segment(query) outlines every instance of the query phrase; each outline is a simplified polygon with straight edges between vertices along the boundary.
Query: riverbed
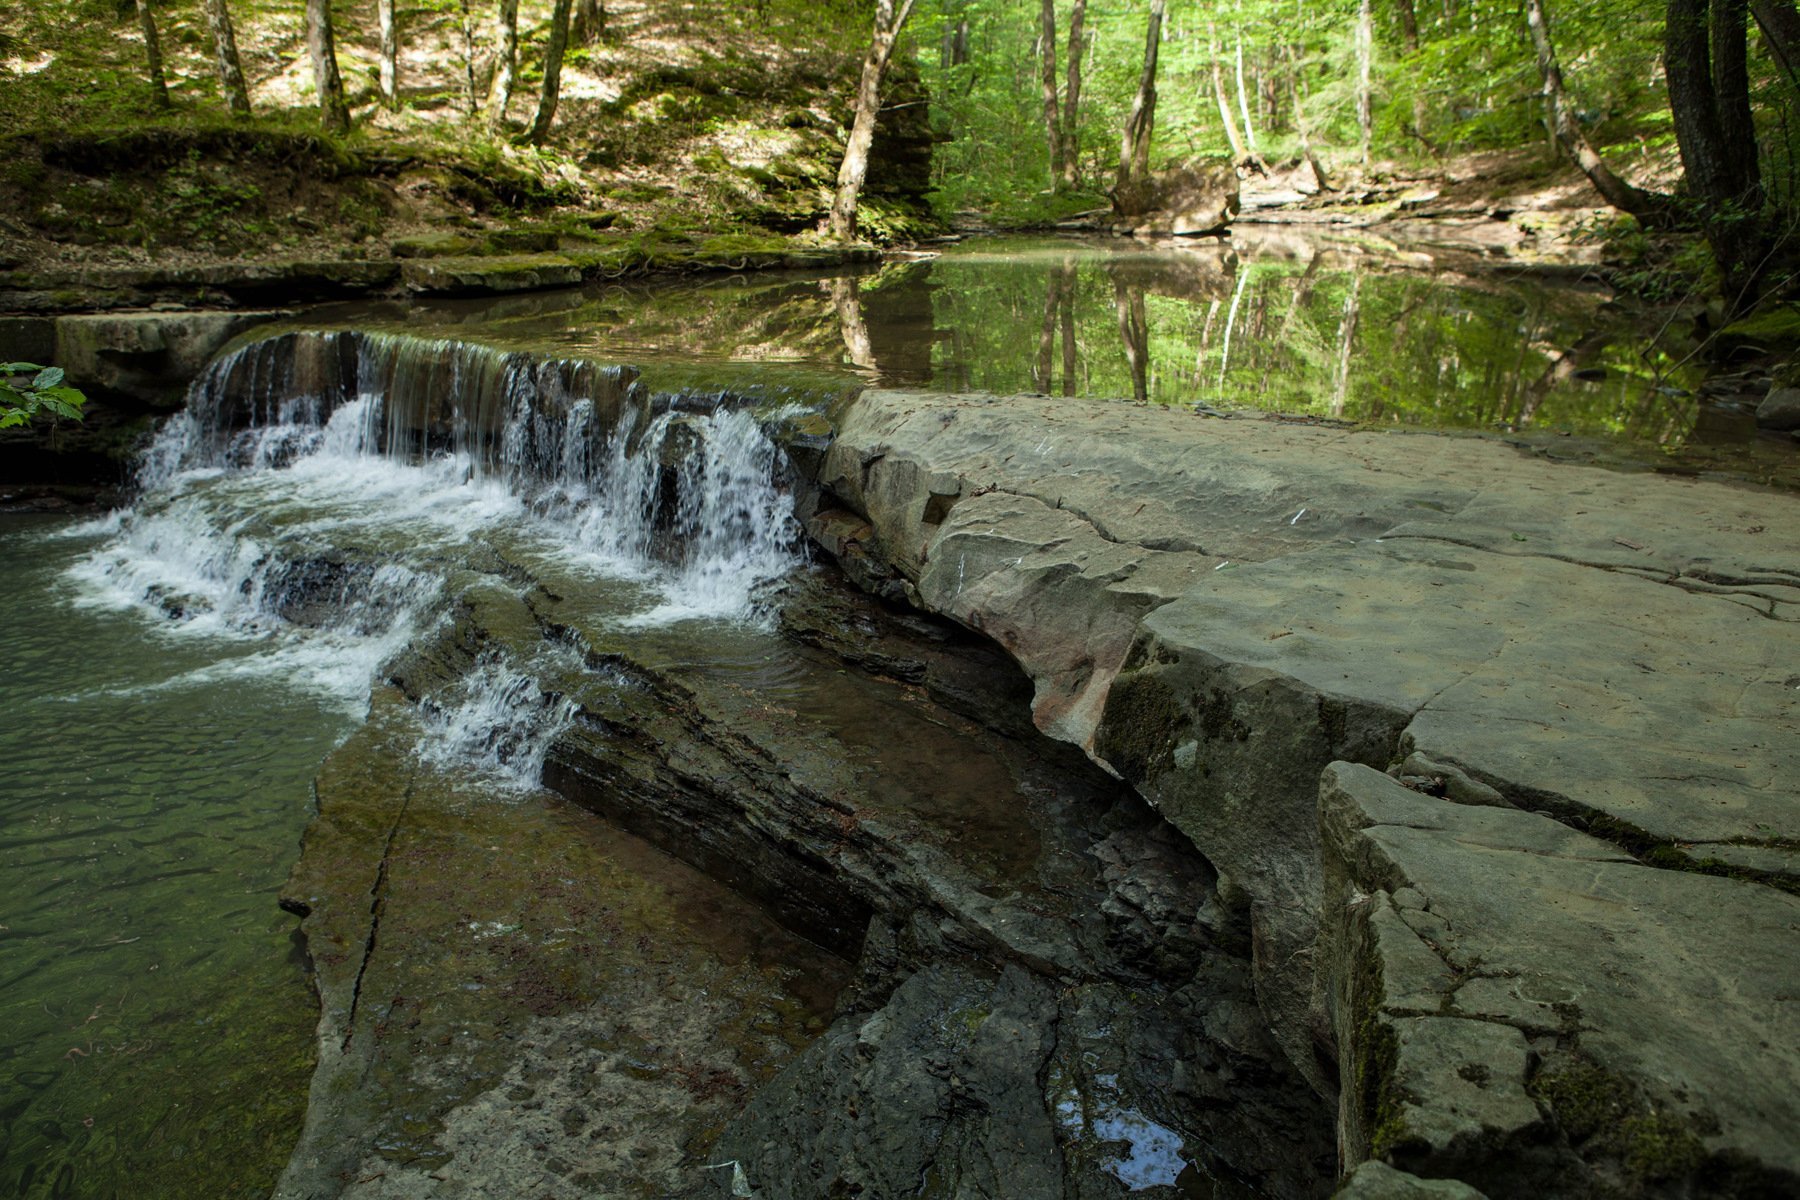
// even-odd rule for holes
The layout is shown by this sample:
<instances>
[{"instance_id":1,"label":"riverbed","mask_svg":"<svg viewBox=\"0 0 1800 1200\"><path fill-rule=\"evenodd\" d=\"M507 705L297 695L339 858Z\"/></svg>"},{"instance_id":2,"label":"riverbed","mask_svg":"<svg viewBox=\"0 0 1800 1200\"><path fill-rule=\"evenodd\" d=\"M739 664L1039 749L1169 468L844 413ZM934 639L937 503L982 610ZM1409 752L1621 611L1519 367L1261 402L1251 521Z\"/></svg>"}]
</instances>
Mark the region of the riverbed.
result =
<instances>
[{"instance_id":1,"label":"riverbed","mask_svg":"<svg viewBox=\"0 0 1800 1200\"><path fill-rule=\"evenodd\" d=\"M9 518L1 529L7 712L0 1006L7 1023L0 1186L27 1196L332 1194L432 1195L454 1180L623 1194L705 1194L712 1146L757 1090L910 968L969 957L1084 983L1045 1054L1069 1168L1096 1188L1303 1196L1329 1180L1329 1114L1274 1098L1304 1091L1268 1045L1233 1045L1269 1077L1242 1091L1243 1111L1287 1124L1258 1145L1151 1066L1171 1038L1126 993L1190 1014L1244 1003L1249 978L1206 926L1120 895L1119 860L1199 907L1211 870L1122 788L1024 734L1030 689L992 663L959 683L950 664L978 654L952 626L910 626L809 562L790 457L815 451L839 410L869 383L1157 404L1207 419L1293 419L1516 436L1532 448L1593 444L1637 466L1757 471L1769 446L1706 421L1682 353L1588 288L1428 265L1350 241L1101 249L1077 239L981 242L854 276L777 275L420 304L331 306L222 361L159 438L134 505L103 519ZM975 1038L993 981L932 976ZM686 836L662 814L704 792L720 833ZM734 789L760 797L741 831L721 816ZM1145 963L1145 920L1175 957ZM1216 964L1204 997L1188 984L1202 959ZM870 930L896 947L870 967Z\"/></svg>"}]
</instances>

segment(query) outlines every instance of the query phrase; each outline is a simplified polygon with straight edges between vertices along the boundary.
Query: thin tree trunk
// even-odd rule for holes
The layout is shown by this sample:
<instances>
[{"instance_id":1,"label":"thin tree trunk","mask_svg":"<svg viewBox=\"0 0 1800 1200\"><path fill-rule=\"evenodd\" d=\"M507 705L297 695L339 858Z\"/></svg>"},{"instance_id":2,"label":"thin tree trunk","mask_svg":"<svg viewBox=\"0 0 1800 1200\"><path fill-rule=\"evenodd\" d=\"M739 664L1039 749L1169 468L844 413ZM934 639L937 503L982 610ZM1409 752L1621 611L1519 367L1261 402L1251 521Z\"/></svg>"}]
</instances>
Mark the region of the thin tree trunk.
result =
<instances>
[{"instance_id":1,"label":"thin tree trunk","mask_svg":"<svg viewBox=\"0 0 1800 1200\"><path fill-rule=\"evenodd\" d=\"M1361 0L1355 34L1357 62L1356 111L1360 135L1359 156L1363 165L1367 166L1370 160L1372 145L1372 90L1373 28L1371 0Z\"/></svg>"},{"instance_id":2,"label":"thin tree trunk","mask_svg":"<svg viewBox=\"0 0 1800 1200\"><path fill-rule=\"evenodd\" d=\"M322 124L329 132L342 134L348 131L350 122L337 62L329 0L306 0L307 37L316 90L318 94Z\"/></svg>"},{"instance_id":3,"label":"thin tree trunk","mask_svg":"<svg viewBox=\"0 0 1800 1200\"><path fill-rule=\"evenodd\" d=\"M1298 135L1302 156L1311 168L1320 189L1326 191L1334 190L1320 161L1311 145L1311 129L1302 100L1298 78L1298 67L1293 58L1292 46L1286 49L1290 70L1289 76L1290 98L1294 110L1296 131Z\"/></svg>"},{"instance_id":4,"label":"thin tree trunk","mask_svg":"<svg viewBox=\"0 0 1800 1200\"><path fill-rule=\"evenodd\" d=\"M230 112L237 116L249 116L252 110L235 40L234 31L226 0L206 0L205 8L214 47L217 73Z\"/></svg>"},{"instance_id":5,"label":"thin tree trunk","mask_svg":"<svg viewBox=\"0 0 1800 1200\"><path fill-rule=\"evenodd\" d=\"M1086 0L1074 0L1069 25L1065 91L1062 118L1062 177L1065 187L1072 189L1079 184L1080 127L1079 111L1082 83L1082 68L1086 42L1085 27Z\"/></svg>"},{"instance_id":6,"label":"thin tree trunk","mask_svg":"<svg viewBox=\"0 0 1800 1200\"><path fill-rule=\"evenodd\" d=\"M1543 0L1525 0L1527 19L1543 84L1543 94L1549 107L1558 140L1608 204L1647 222L1660 216L1664 208L1662 198L1639 189L1615 175L1589 142L1571 112L1549 30L1549 23Z\"/></svg>"},{"instance_id":7,"label":"thin tree trunk","mask_svg":"<svg viewBox=\"0 0 1800 1200\"><path fill-rule=\"evenodd\" d=\"M1790 84L1800 83L1800 13L1792 0L1752 0L1751 10L1773 57L1781 67Z\"/></svg>"},{"instance_id":8,"label":"thin tree trunk","mask_svg":"<svg viewBox=\"0 0 1800 1200\"><path fill-rule=\"evenodd\" d=\"M499 38L494 75L490 87L487 110L487 122L496 129L504 124L512 96L517 66L518 16L518 0L499 0Z\"/></svg>"},{"instance_id":9,"label":"thin tree trunk","mask_svg":"<svg viewBox=\"0 0 1800 1200\"><path fill-rule=\"evenodd\" d=\"M1241 32L1235 32L1235 82L1239 109L1243 122L1242 128L1246 148L1254 159L1260 160L1261 158L1248 103L1244 79L1243 46Z\"/></svg>"},{"instance_id":10,"label":"thin tree trunk","mask_svg":"<svg viewBox=\"0 0 1800 1200\"><path fill-rule=\"evenodd\" d=\"M1148 174L1149 152L1154 129L1154 118L1157 99L1156 78L1162 26L1165 8L1164 0L1151 0L1146 36L1144 63L1138 88L1123 131L1118 179L1114 193L1122 194L1130 185Z\"/></svg>"},{"instance_id":11,"label":"thin tree trunk","mask_svg":"<svg viewBox=\"0 0 1800 1200\"><path fill-rule=\"evenodd\" d=\"M459 24L462 46L464 106L466 115L473 119L478 110L475 61L476 63L475 41L476 23L470 0L460 0L460 19Z\"/></svg>"},{"instance_id":12,"label":"thin tree trunk","mask_svg":"<svg viewBox=\"0 0 1800 1200\"><path fill-rule=\"evenodd\" d=\"M1060 333L1062 341L1063 396L1075 396L1077 389L1078 354L1074 306L1076 283L1075 267L1072 259L1065 257L1060 273L1061 278L1060 297Z\"/></svg>"},{"instance_id":13,"label":"thin tree trunk","mask_svg":"<svg viewBox=\"0 0 1800 1200\"><path fill-rule=\"evenodd\" d=\"M165 110L171 107L157 26L148 0L136 0L136 9L145 49L146 67L154 105Z\"/></svg>"},{"instance_id":14,"label":"thin tree trunk","mask_svg":"<svg viewBox=\"0 0 1800 1200\"><path fill-rule=\"evenodd\" d=\"M874 370L877 366L871 337L860 303L860 292L856 279L840 277L830 281L829 288L848 358L857 367Z\"/></svg>"},{"instance_id":15,"label":"thin tree trunk","mask_svg":"<svg viewBox=\"0 0 1800 1200\"><path fill-rule=\"evenodd\" d=\"M1361 272L1353 272L1338 333L1338 354L1334 372L1330 415L1334 418L1342 418L1348 395L1351 372L1352 349L1358 326L1360 310L1359 296Z\"/></svg>"},{"instance_id":16,"label":"thin tree trunk","mask_svg":"<svg viewBox=\"0 0 1800 1200\"><path fill-rule=\"evenodd\" d=\"M1434 155L1438 149L1425 133L1428 113L1425 96L1419 87L1420 74L1417 61L1420 49L1420 42L1414 0L1395 0L1400 20L1403 47L1410 64L1415 68L1412 80L1413 133Z\"/></svg>"},{"instance_id":17,"label":"thin tree trunk","mask_svg":"<svg viewBox=\"0 0 1800 1200\"><path fill-rule=\"evenodd\" d=\"M1054 0L1041 0L1039 41L1040 59L1040 85L1043 112L1049 155L1049 169L1053 190L1061 186L1061 167L1064 160L1062 120L1059 108L1056 63L1056 38Z\"/></svg>"},{"instance_id":18,"label":"thin tree trunk","mask_svg":"<svg viewBox=\"0 0 1800 1200\"><path fill-rule=\"evenodd\" d=\"M1144 292L1141 288L1131 288L1115 281L1115 306L1119 329L1131 376L1134 399L1142 403L1149 399L1149 356L1147 316Z\"/></svg>"},{"instance_id":19,"label":"thin tree trunk","mask_svg":"<svg viewBox=\"0 0 1800 1200\"><path fill-rule=\"evenodd\" d=\"M1241 135L1229 101L1220 54L1220 50L1215 31L1209 25L1209 44L1211 51L1211 75L1222 124L1232 151L1234 163L1243 163L1249 158L1249 152Z\"/></svg>"},{"instance_id":20,"label":"thin tree trunk","mask_svg":"<svg viewBox=\"0 0 1800 1200\"><path fill-rule=\"evenodd\" d=\"M545 53L543 81L538 107L527 137L530 144L541 144L551 128L558 104L562 63L567 46L572 0L556 0L553 11L549 39Z\"/></svg>"},{"instance_id":21,"label":"thin tree trunk","mask_svg":"<svg viewBox=\"0 0 1800 1200\"><path fill-rule=\"evenodd\" d=\"M870 48L860 75L852 127L840 166L829 225L831 237L840 241L850 240L855 234L858 197L866 175L869 153L879 109L881 83L901 29L912 11L914 0L901 0L897 9L894 0L877 0Z\"/></svg>"},{"instance_id":22,"label":"thin tree trunk","mask_svg":"<svg viewBox=\"0 0 1800 1200\"><path fill-rule=\"evenodd\" d=\"M1059 274L1047 273L1047 294L1040 330L1038 350L1033 370L1033 381L1034 389L1047 395L1052 393L1054 380L1055 345L1060 301L1061 279Z\"/></svg>"},{"instance_id":23,"label":"thin tree trunk","mask_svg":"<svg viewBox=\"0 0 1800 1200\"><path fill-rule=\"evenodd\" d=\"M579 0L573 19L571 37L578 45L592 45L605 37L606 13L602 0Z\"/></svg>"},{"instance_id":24,"label":"thin tree trunk","mask_svg":"<svg viewBox=\"0 0 1800 1200\"><path fill-rule=\"evenodd\" d=\"M398 109L398 92L399 86L397 13L396 0L377 0L379 48L378 87L383 104L390 110Z\"/></svg>"}]
</instances>

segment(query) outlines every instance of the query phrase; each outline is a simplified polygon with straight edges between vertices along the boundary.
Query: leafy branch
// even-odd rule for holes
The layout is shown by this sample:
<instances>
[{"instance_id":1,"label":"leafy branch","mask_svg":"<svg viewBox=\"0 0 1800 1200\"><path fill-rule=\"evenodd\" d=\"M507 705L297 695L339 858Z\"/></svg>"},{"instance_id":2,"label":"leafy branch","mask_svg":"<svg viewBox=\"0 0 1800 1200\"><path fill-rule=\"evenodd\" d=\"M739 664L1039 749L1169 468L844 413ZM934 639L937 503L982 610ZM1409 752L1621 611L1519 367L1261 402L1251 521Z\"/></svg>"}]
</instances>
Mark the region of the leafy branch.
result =
<instances>
[{"instance_id":1,"label":"leafy branch","mask_svg":"<svg viewBox=\"0 0 1800 1200\"><path fill-rule=\"evenodd\" d=\"M0 364L0 429L24 425L43 411L73 420L82 420L86 396L79 390L64 383L65 374L62 368L41 366L31 363L15 362Z\"/></svg>"}]
</instances>

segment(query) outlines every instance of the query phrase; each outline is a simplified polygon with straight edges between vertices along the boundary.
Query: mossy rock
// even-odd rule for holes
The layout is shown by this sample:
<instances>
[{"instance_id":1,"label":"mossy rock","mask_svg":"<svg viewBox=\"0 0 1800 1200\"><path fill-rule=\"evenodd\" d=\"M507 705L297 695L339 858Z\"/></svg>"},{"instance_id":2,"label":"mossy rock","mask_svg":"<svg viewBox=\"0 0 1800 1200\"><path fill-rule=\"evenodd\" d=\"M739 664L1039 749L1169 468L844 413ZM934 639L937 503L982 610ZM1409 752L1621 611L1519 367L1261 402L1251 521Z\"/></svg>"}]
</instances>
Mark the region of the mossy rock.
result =
<instances>
[{"instance_id":1,"label":"mossy rock","mask_svg":"<svg viewBox=\"0 0 1800 1200\"><path fill-rule=\"evenodd\" d=\"M476 250L477 244L474 239L455 233L439 231L400 238L391 243L390 249L395 258L407 259L444 258L469 255Z\"/></svg>"},{"instance_id":2,"label":"mossy rock","mask_svg":"<svg viewBox=\"0 0 1800 1200\"><path fill-rule=\"evenodd\" d=\"M1746 317L1726 326L1719 331L1717 339L1721 349L1728 350L1753 347L1767 350L1800 348L1800 304L1778 304L1767 306Z\"/></svg>"},{"instance_id":3,"label":"mossy rock","mask_svg":"<svg viewBox=\"0 0 1800 1200\"><path fill-rule=\"evenodd\" d=\"M503 254L523 254L552 252L559 248L559 236L555 231L541 228L515 228L492 232L485 241L489 252Z\"/></svg>"}]
</instances>

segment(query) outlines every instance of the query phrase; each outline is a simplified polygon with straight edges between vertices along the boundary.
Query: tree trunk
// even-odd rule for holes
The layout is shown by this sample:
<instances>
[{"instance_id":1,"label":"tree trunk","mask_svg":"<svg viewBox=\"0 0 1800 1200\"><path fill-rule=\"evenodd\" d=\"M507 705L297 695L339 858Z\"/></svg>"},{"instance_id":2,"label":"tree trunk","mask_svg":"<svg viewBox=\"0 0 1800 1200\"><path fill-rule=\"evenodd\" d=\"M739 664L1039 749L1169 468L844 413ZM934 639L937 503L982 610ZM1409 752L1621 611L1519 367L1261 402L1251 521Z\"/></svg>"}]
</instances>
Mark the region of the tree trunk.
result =
<instances>
[{"instance_id":1,"label":"tree trunk","mask_svg":"<svg viewBox=\"0 0 1800 1200\"><path fill-rule=\"evenodd\" d=\"M873 370L878 366L873 349L872 339L863 314L858 283L854 278L837 277L830 281L829 288L834 308L839 320L839 330L849 359L857 367Z\"/></svg>"},{"instance_id":2,"label":"tree trunk","mask_svg":"<svg viewBox=\"0 0 1800 1200\"><path fill-rule=\"evenodd\" d=\"M462 45L463 86L465 114L470 118L474 117L478 109L477 101L475 37L476 24L470 0L460 0L460 12L459 27Z\"/></svg>"},{"instance_id":3,"label":"tree trunk","mask_svg":"<svg viewBox=\"0 0 1800 1200\"><path fill-rule=\"evenodd\" d=\"M487 118L489 125L497 128L504 124L512 96L517 66L518 16L518 0L499 0L499 40L496 57L495 71L490 87L487 109Z\"/></svg>"},{"instance_id":4,"label":"tree trunk","mask_svg":"<svg viewBox=\"0 0 1800 1200\"><path fill-rule=\"evenodd\" d=\"M1243 46L1241 32L1235 33L1235 82L1239 109L1243 122L1242 129L1246 148L1253 159L1260 163L1261 158L1248 103L1244 79Z\"/></svg>"},{"instance_id":5,"label":"tree trunk","mask_svg":"<svg viewBox=\"0 0 1800 1200\"><path fill-rule=\"evenodd\" d=\"M236 116L250 116L251 107L235 39L234 31L226 0L206 0L205 9L215 52L216 66L221 88L231 113Z\"/></svg>"},{"instance_id":6,"label":"tree trunk","mask_svg":"<svg viewBox=\"0 0 1800 1200\"><path fill-rule=\"evenodd\" d=\"M1740 106L1747 108L1747 95L1727 94L1721 86L1745 90L1748 81L1741 67L1744 50L1741 0L1669 0L1666 14L1664 59L1672 117L1689 190L1700 204L1703 224L1724 278L1727 306L1734 312L1752 300L1750 293L1762 271L1765 248L1760 218L1761 190L1752 141L1749 148L1731 145L1730 136L1739 129ZM1716 10L1720 4L1735 10L1721 16ZM1715 32L1725 45L1710 45Z\"/></svg>"},{"instance_id":7,"label":"tree trunk","mask_svg":"<svg viewBox=\"0 0 1800 1200\"><path fill-rule=\"evenodd\" d=\"M1144 62L1139 84L1123 131L1118 179L1115 191L1122 192L1132 183L1148 174L1149 153L1154 127L1154 118L1157 99L1156 76L1165 5L1164 0L1151 0L1146 37Z\"/></svg>"},{"instance_id":8,"label":"tree trunk","mask_svg":"<svg viewBox=\"0 0 1800 1200\"><path fill-rule=\"evenodd\" d=\"M1711 24L1712 79L1719 115L1720 130L1732 178L1731 184L1740 204L1750 213L1759 213L1763 205L1756 132L1751 110L1747 58L1747 0L1711 0Z\"/></svg>"},{"instance_id":9,"label":"tree trunk","mask_svg":"<svg viewBox=\"0 0 1800 1200\"><path fill-rule=\"evenodd\" d=\"M855 234L858 197L867 171L868 157L879 109L880 87L900 31L912 11L914 0L901 0L897 9L893 0L877 0L870 48L860 75L852 126L839 171L829 226L831 236L838 241L849 241Z\"/></svg>"},{"instance_id":10,"label":"tree trunk","mask_svg":"<svg viewBox=\"0 0 1800 1200\"><path fill-rule=\"evenodd\" d=\"M1752 0L1751 10L1769 48L1770 52L1791 84L1800 83L1800 13L1792 0Z\"/></svg>"},{"instance_id":11,"label":"tree trunk","mask_svg":"<svg viewBox=\"0 0 1800 1200\"><path fill-rule=\"evenodd\" d=\"M1064 186L1073 190L1079 183L1080 130L1079 111L1082 83L1082 69L1086 43L1085 26L1086 0L1074 0L1069 25L1065 91L1063 107L1062 157L1061 172Z\"/></svg>"},{"instance_id":12,"label":"tree trunk","mask_svg":"<svg viewBox=\"0 0 1800 1200\"><path fill-rule=\"evenodd\" d=\"M1401 27L1403 48L1410 63L1415 69L1412 78L1413 133L1434 155L1438 149L1426 134L1427 108L1425 96L1419 88L1419 76L1417 60L1420 44L1416 12L1413 0L1396 0Z\"/></svg>"},{"instance_id":13,"label":"tree trunk","mask_svg":"<svg viewBox=\"0 0 1800 1200\"><path fill-rule=\"evenodd\" d=\"M1209 26L1209 44L1211 52L1211 75L1221 120L1232 154L1234 163L1244 163L1249 157L1249 152L1241 135L1229 101L1220 56L1220 50L1215 32Z\"/></svg>"},{"instance_id":14,"label":"tree trunk","mask_svg":"<svg viewBox=\"0 0 1800 1200\"><path fill-rule=\"evenodd\" d=\"M606 12L602 0L579 0L573 19L571 38L579 45L591 45L598 42L605 36Z\"/></svg>"},{"instance_id":15,"label":"tree trunk","mask_svg":"<svg viewBox=\"0 0 1800 1200\"><path fill-rule=\"evenodd\" d=\"M1525 0L1527 19L1543 84L1543 91L1557 139L1607 203L1648 223L1662 218L1665 207L1662 197L1641 190L1615 175L1588 141L1570 110L1549 30L1548 19L1543 0Z\"/></svg>"},{"instance_id":16,"label":"tree trunk","mask_svg":"<svg viewBox=\"0 0 1800 1200\"><path fill-rule=\"evenodd\" d=\"M1314 174L1315 180L1321 190L1334 191L1323 166L1317 157L1310 140L1311 129L1301 96L1297 65L1294 61L1291 45L1285 52L1289 62L1289 82L1291 103L1294 111L1296 129L1302 155Z\"/></svg>"},{"instance_id":17,"label":"tree trunk","mask_svg":"<svg viewBox=\"0 0 1800 1200\"><path fill-rule=\"evenodd\" d=\"M1115 280L1115 306L1119 329L1132 381L1133 398L1140 403L1149 400L1149 351L1147 313L1143 288L1131 288Z\"/></svg>"},{"instance_id":18,"label":"tree trunk","mask_svg":"<svg viewBox=\"0 0 1800 1200\"><path fill-rule=\"evenodd\" d=\"M542 144L552 125L559 99L560 74L567 45L571 10L571 0L555 0L548 42L545 53L543 80L538 107L527 137L532 145Z\"/></svg>"},{"instance_id":19,"label":"tree trunk","mask_svg":"<svg viewBox=\"0 0 1800 1200\"><path fill-rule=\"evenodd\" d=\"M322 124L327 131L340 134L348 131L350 123L343 87L337 64L329 0L306 0L307 38L316 89L318 93Z\"/></svg>"},{"instance_id":20,"label":"tree trunk","mask_svg":"<svg viewBox=\"0 0 1800 1200\"><path fill-rule=\"evenodd\" d=\"M166 110L171 107L157 26L148 0L136 0L136 8L142 37L144 42L147 73L155 107Z\"/></svg>"},{"instance_id":21,"label":"tree trunk","mask_svg":"<svg viewBox=\"0 0 1800 1200\"><path fill-rule=\"evenodd\" d=\"M1355 32L1357 63L1356 112L1360 135L1359 159L1366 167L1370 160L1372 144L1372 88L1373 28L1371 0L1361 0Z\"/></svg>"},{"instance_id":22,"label":"tree trunk","mask_svg":"<svg viewBox=\"0 0 1800 1200\"><path fill-rule=\"evenodd\" d=\"M398 90L399 86L397 16L396 0L377 0L377 11L379 46L378 89L383 103L390 111L398 109Z\"/></svg>"},{"instance_id":23,"label":"tree trunk","mask_svg":"<svg viewBox=\"0 0 1800 1200\"><path fill-rule=\"evenodd\" d=\"M1076 273L1072 259L1065 257L1061 270L1060 303L1060 334L1062 342L1062 360L1063 374L1062 395L1074 397L1077 390L1077 375L1079 363L1074 306L1076 286Z\"/></svg>"},{"instance_id":24,"label":"tree trunk","mask_svg":"<svg viewBox=\"0 0 1800 1200\"><path fill-rule=\"evenodd\" d=\"M1044 119L1049 153L1049 169L1053 190L1061 187L1060 169L1064 158L1062 121L1059 109L1056 62L1056 42L1054 0L1041 0L1039 44L1040 54L1040 86Z\"/></svg>"}]
</instances>

